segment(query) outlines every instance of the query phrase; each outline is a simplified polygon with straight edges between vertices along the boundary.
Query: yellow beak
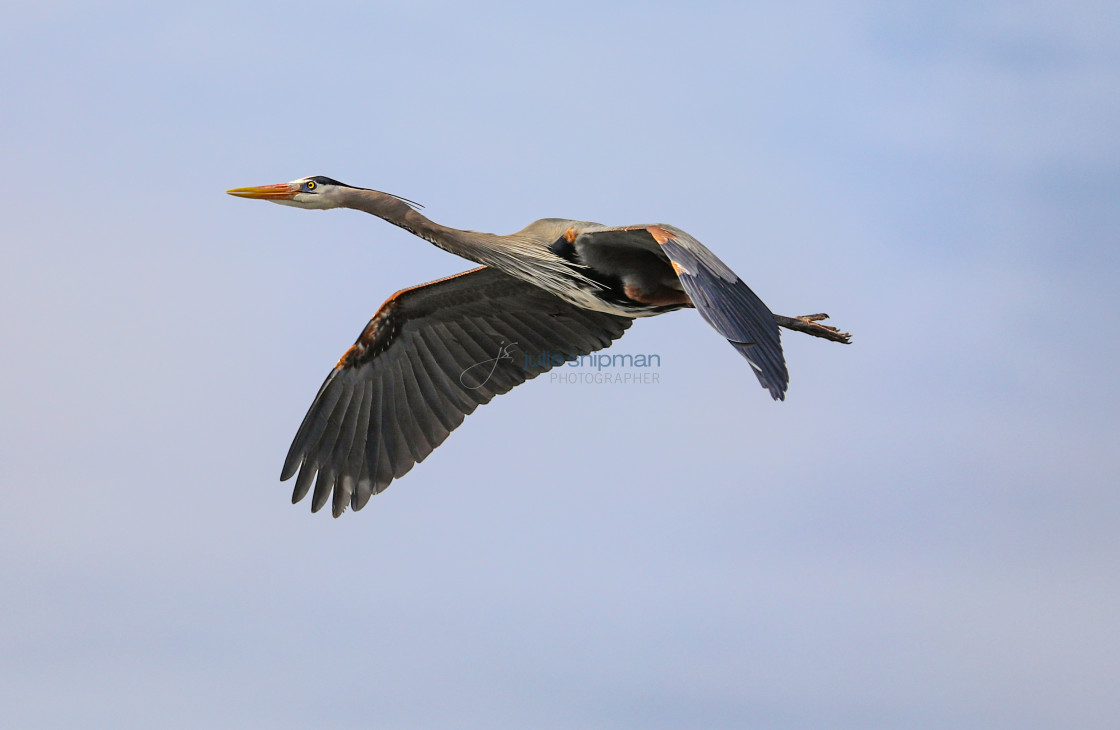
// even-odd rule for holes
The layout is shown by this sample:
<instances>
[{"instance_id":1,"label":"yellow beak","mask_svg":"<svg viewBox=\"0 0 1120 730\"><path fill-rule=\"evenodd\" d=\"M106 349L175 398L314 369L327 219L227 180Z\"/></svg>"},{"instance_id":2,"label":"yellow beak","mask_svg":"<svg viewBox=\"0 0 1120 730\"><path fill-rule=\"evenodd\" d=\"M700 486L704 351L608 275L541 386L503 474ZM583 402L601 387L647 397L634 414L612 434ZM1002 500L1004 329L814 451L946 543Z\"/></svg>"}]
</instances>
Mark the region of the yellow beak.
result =
<instances>
[{"instance_id":1,"label":"yellow beak","mask_svg":"<svg viewBox=\"0 0 1120 730\"><path fill-rule=\"evenodd\" d=\"M289 183L282 183L270 185L236 188L227 190L228 194L244 198L274 200L291 200L300 189L299 184Z\"/></svg>"}]
</instances>

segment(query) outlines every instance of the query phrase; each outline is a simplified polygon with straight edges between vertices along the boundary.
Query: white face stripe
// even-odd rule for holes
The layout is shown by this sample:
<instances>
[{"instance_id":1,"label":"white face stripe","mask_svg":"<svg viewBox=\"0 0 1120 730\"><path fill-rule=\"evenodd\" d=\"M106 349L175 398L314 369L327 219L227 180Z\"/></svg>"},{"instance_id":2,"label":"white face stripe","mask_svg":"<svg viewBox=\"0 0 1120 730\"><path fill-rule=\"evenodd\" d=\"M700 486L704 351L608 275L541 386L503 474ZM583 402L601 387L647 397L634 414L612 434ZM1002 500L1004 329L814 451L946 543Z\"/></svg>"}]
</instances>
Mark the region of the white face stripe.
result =
<instances>
[{"instance_id":1,"label":"white face stripe","mask_svg":"<svg viewBox=\"0 0 1120 730\"><path fill-rule=\"evenodd\" d=\"M298 191L291 200L275 199L269 201L282 205L306 209L330 209L340 207L339 203L333 199L329 192L333 187L316 181L313 176L301 178L291 181L287 184L302 188L310 183L311 191Z\"/></svg>"}]
</instances>

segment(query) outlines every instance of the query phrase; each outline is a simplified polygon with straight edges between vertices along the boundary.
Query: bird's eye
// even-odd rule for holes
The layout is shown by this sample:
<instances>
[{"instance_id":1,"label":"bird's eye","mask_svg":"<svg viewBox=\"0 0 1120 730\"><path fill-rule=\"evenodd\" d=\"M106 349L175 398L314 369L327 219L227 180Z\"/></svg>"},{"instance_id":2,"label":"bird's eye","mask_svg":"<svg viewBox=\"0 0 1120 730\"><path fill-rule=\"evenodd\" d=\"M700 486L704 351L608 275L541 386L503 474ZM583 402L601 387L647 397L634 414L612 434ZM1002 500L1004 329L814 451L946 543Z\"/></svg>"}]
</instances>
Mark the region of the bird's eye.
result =
<instances>
[{"instance_id":1,"label":"bird's eye","mask_svg":"<svg viewBox=\"0 0 1120 730\"><path fill-rule=\"evenodd\" d=\"M307 181L305 184L305 188L308 190L314 190L316 186L317 185L315 181Z\"/></svg>"}]
</instances>

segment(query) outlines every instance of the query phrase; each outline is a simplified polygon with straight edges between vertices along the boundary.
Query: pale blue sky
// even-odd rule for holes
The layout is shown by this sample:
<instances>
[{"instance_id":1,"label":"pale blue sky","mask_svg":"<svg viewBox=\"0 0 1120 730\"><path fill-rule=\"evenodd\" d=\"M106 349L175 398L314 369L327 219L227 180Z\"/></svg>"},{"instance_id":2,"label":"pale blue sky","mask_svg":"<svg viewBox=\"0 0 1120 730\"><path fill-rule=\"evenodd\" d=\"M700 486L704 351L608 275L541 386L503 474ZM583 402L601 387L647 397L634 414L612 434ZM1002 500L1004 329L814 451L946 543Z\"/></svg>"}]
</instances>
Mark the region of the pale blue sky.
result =
<instances>
[{"instance_id":1,"label":"pale blue sky","mask_svg":"<svg viewBox=\"0 0 1120 730\"><path fill-rule=\"evenodd\" d=\"M1120 724L1120 398L1117 391L1120 234L1120 11L1114 3L504 3L134 3L51 2L7 8L0 32L0 156L7 174L2 209L0 440L0 708L12 727L331 728L1112 728ZM389 225L355 212L310 213L227 197L224 189L318 174L407 196L446 225L508 233L541 216L677 224L713 248L779 313L828 312L856 337L851 348L786 334L791 386L786 403L771 403L741 358L691 311L639 322L615 349L660 354L659 384L625 388L533 382L481 409L424 463L355 515L311 515L276 478L291 437L322 378L389 293L469 266Z\"/></svg>"}]
</instances>

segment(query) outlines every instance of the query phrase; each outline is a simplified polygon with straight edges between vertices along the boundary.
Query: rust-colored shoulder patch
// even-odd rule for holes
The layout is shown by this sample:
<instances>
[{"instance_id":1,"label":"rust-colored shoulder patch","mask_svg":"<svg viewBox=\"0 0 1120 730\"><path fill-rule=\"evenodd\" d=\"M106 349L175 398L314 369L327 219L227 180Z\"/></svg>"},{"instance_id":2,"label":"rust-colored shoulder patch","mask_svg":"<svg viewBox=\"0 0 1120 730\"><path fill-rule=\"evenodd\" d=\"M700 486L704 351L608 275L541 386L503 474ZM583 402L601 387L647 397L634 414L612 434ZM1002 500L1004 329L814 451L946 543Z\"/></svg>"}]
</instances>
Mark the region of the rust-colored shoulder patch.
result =
<instances>
[{"instance_id":1,"label":"rust-colored shoulder patch","mask_svg":"<svg viewBox=\"0 0 1120 730\"><path fill-rule=\"evenodd\" d=\"M578 236L574 227L570 227L564 234L564 238L570 243L574 243L574 242Z\"/></svg>"},{"instance_id":2,"label":"rust-colored shoulder patch","mask_svg":"<svg viewBox=\"0 0 1120 730\"><path fill-rule=\"evenodd\" d=\"M674 238L673 234L658 226L652 225L645 228L647 230L659 245L663 245L666 241Z\"/></svg>"},{"instance_id":3,"label":"rust-colored shoulder patch","mask_svg":"<svg viewBox=\"0 0 1120 730\"><path fill-rule=\"evenodd\" d=\"M363 348L372 344L376 339L380 333L381 327L389 317L393 311L398 305L396 299L400 292L392 298L384 303L365 328L358 339L357 344L363 345Z\"/></svg>"},{"instance_id":4,"label":"rust-colored shoulder patch","mask_svg":"<svg viewBox=\"0 0 1120 730\"><path fill-rule=\"evenodd\" d=\"M365 349L365 348L356 343L350 347L342 356L338 361L335 367L336 369L341 368L346 366L351 356Z\"/></svg>"}]
</instances>

